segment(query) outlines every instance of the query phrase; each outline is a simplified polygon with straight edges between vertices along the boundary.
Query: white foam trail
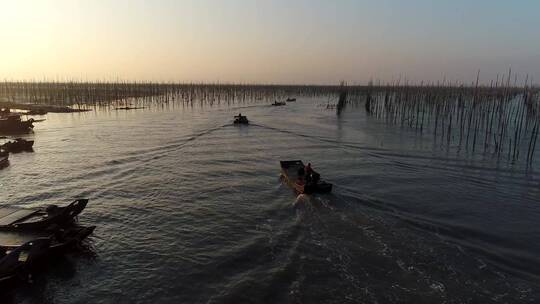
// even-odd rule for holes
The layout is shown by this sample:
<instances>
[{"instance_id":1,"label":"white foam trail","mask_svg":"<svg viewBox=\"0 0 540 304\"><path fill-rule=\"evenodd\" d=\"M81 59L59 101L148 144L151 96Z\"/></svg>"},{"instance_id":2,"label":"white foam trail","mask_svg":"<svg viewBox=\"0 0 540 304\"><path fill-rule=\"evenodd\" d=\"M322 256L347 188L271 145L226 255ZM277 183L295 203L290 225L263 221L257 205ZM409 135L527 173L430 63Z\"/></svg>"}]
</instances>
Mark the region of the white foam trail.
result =
<instances>
[{"instance_id":1,"label":"white foam trail","mask_svg":"<svg viewBox=\"0 0 540 304\"><path fill-rule=\"evenodd\" d=\"M294 203L294 207L297 208L302 208L310 201L310 197L304 194L299 194L296 199Z\"/></svg>"}]
</instances>

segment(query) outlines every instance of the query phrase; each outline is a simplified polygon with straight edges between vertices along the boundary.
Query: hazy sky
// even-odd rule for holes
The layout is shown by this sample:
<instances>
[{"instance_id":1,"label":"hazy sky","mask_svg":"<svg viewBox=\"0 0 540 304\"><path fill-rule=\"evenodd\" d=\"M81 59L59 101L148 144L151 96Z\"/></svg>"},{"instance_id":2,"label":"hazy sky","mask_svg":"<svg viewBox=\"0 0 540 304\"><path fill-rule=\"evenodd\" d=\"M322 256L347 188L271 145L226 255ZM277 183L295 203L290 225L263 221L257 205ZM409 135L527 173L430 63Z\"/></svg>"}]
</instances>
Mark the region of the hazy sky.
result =
<instances>
[{"instance_id":1,"label":"hazy sky","mask_svg":"<svg viewBox=\"0 0 540 304\"><path fill-rule=\"evenodd\" d=\"M370 78L388 80L407 77L412 80L473 80L479 68L483 80L495 78L497 73L506 73L509 67L523 76L528 73L540 81L540 0L379 0L375 1L319 0L294 1L248 0L176 0L129 0L57 0L0 0L0 79L107 79L177 81L293 83L336 83L343 79L352 82L367 82Z\"/></svg>"}]
</instances>

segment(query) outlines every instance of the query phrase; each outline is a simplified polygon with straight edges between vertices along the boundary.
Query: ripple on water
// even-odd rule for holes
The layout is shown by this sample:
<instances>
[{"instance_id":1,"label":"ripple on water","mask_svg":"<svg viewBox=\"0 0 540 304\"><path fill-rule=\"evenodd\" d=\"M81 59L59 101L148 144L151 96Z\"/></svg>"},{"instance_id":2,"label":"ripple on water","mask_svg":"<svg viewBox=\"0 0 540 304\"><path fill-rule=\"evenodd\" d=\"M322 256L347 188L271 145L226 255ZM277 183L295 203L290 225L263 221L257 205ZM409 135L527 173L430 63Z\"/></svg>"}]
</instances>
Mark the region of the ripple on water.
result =
<instances>
[{"instance_id":1,"label":"ripple on water","mask_svg":"<svg viewBox=\"0 0 540 304\"><path fill-rule=\"evenodd\" d=\"M401 137L403 130L369 122L360 111L346 110L339 119L331 112L316 107L317 101L301 100L282 109L264 106L157 109L119 114L98 111L90 115L52 114L35 129L36 152L13 155L9 167L0 171L1 205L28 207L69 201L74 197L90 197L90 204L80 218L81 223L98 227L89 241L94 255L74 254L55 262L32 286L18 289L14 302L29 303L154 303L260 302L273 303L442 303L484 303L533 302L539 299L540 246L538 173L486 160L470 160L464 155L433 152L429 136L409 145ZM303 159L310 162L335 186L333 194L301 199L300 205L294 192L279 183L279 159ZM229 121L240 109L254 124L247 127L232 126Z\"/></svg>"}]
</instances>

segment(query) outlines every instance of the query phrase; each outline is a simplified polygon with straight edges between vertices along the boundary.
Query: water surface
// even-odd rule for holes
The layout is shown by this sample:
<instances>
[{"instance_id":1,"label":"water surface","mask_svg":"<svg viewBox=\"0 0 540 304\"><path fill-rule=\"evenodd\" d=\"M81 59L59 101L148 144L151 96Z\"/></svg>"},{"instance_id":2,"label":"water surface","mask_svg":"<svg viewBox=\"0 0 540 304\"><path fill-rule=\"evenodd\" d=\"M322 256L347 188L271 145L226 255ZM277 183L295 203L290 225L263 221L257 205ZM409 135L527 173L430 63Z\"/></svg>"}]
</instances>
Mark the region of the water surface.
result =
<instances>
[{"instance_id":1,"label":"water surface","mask_svg":"<svg viewBox=\"0 0 540 304\"><path fill-rule=\"evenodd\" d=\"M35 153L11 154L9 166L0 171L0 205L28 207L67 202L80 196L92 199L80 218L81 224L98 226L90 240L91 253L75 253L53 263L29 285L18 289L11 296L15 303L438 303L526 303L540 301L540 234L539 175L533 170L487 158L451 153L435 148L429 137L366 117L361 109L347 109L340 117L318 105L326 100L301 99L282 108L265 105L206 107L159 107L130 111L97 111L69 114L49 114L28 137L35 140ZM334 187L333 194L310 197L295 208L296 194L279 182L279 159L300 159L310 162ZM254 124L240 127L231 124L233 116L241 111Z\"/></svg>"}]
</instances>

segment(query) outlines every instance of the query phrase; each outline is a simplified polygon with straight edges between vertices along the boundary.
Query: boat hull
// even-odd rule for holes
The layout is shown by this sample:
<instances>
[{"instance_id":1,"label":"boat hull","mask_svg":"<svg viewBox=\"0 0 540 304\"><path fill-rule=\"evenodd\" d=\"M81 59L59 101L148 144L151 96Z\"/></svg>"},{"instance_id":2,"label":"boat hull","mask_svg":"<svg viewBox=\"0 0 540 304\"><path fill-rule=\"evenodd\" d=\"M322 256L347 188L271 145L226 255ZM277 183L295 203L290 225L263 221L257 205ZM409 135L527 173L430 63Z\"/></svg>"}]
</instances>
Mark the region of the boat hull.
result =
<instances>
[{"instance_id":1,"label":"boat hull","mask_svg":"<svg viewBox=\"0 0 540 304\"><path fill-rule=\"evenodd\" d=\"M0 120L0 133L17 133L28 132L32 130L34 126L33 125L33 120L23 121L16 121L8 120L2 119L4 120Z\"/></svg>"},{"instance_id":2,"label":"boat hull","mask_svg":"<svg viewBox=\"0 0 540 304\"><path fill-rule=\"evenodd\" d=\"M34 143L34 141L32 140L17 139L14 141L10 141L0 146L0 149L2 149L8 152L12 153L16 153L26 151L32 151Z\"/></svg>"},{"instance_id":3,"label":"boat hull","mask_svg":"<svg viewBox=\"0 0 540 304\"><path fill-rule=\"evenodd\" d=\"M63 226L73 222L76 216L82 212L88 203L88 199L79 199L64 207L59 207L52 205L45 208L32 210L24 209L14 209L4 208L0 210L2 215L0 219L0 229L5 231L36 230L48 229L54 226Z\"/></svg>"},{"instance_id":4,"label":"boat hull","mask_svg":"<svg viewBox=\"0 0 540 304\"><path fill-rule=\"evenodd\" d=\"M332 184L324 181L321 181L314 184L303 184L298 182L299 178L298 173L300 169L304 169L304 163L300 160L295 160L291 161L280 161L281 171L281 175L283 182L300 194L328 193L332 191Z\"/></svg>"},{"instance_id":5,"label":"boat hull","mask_svg":"<svg viewBox=\"0 0 540 304\"><path fill-rule=\"evenodd\" d=\"M74 246L81 243L87 237L94 232L95 226L88 227L74 227L64 230L58 230L49 236L45 237L36 238L19 245L0 245L0 248L7 253L4 257L0 258L0 290L11 287L16 282L22 280L26 280L31 272L47 264L47 261L54 256L62 254Z\"/></svg>"},{"instance_id":6,"label":"boat hull","mask_svg":"<svg viewBox=\"0 0 540 304\"><path fill-rule=\"evenodd\" d=\"M249 125L249 121L247 119L245 120L241 120L235 119L233 123L236 125Z\"/></svg>"}]
</instances>

